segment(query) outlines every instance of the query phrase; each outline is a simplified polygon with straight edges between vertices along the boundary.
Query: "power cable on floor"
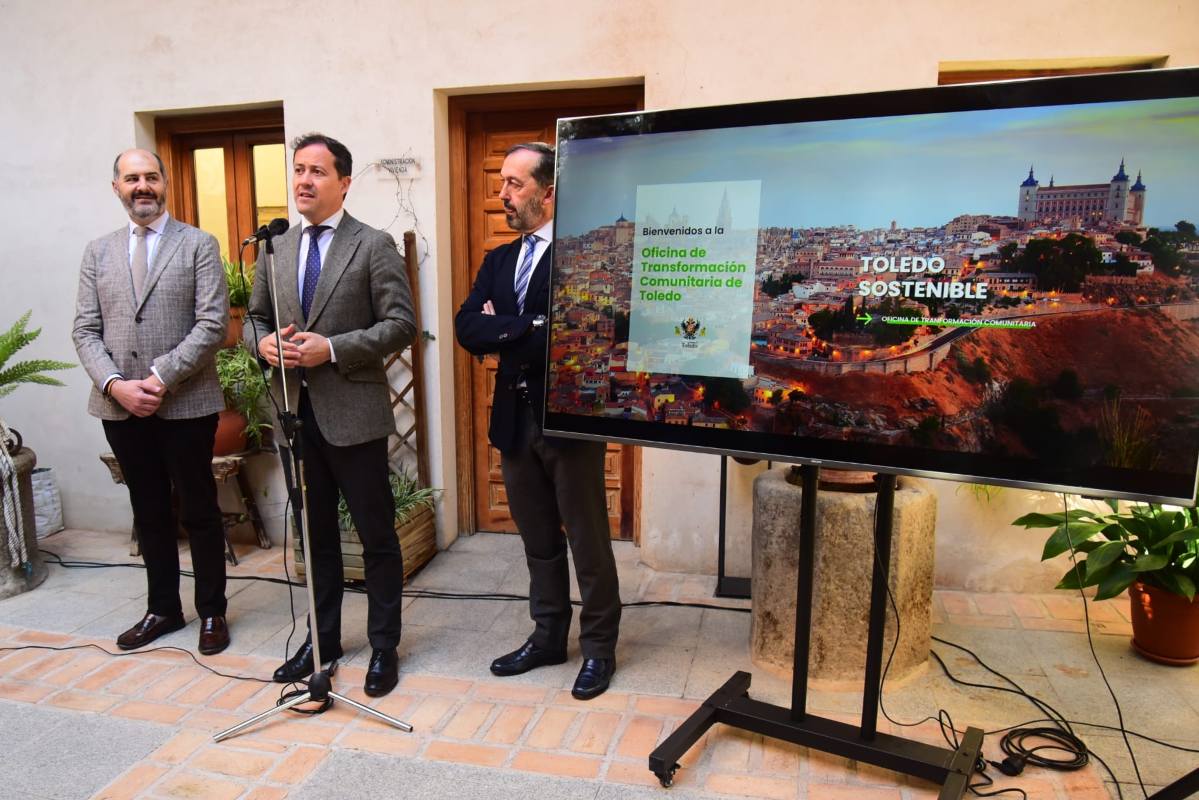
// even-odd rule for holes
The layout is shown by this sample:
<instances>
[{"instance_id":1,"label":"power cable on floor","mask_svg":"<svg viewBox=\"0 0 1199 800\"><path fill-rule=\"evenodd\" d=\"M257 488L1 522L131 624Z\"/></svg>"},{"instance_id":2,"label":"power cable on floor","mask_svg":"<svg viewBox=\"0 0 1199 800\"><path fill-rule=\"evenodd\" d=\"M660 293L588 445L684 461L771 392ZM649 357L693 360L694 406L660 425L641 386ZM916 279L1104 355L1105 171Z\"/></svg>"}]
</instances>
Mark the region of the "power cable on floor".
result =
<instances>
[{"instance_id":1,"label":"power cable on floor","mask_svg":"<svg viewBox=\"0 0 1199 800\"><path fill-rule=\"evenodd\" d=\"M528 602L528 595L494 592L470 592L434 589L403 589L403 596L417 598L479 600L488 600L514 602ZM745 613L751 613L751 608L706 603L668 600L644 600L621 603L622 609L646 607L679 607ZM144 564L130 562L114 563L83 561L67 561L51 551L41 549L49 562L65 568L94 569L114 567L144 569ZM226 580L261 582L289 586L293 588L304 588L307 584L287 578L229 575ZM367 591L361 582L346 582L345 591L362 594ZM193 577L193 572L181 568L180 576ZM581 606L581 601L571 600L572 606ZM291 606L294 620L294 597ZM287 571L285 555L285 576Z\"/></svg>"},{"instance_id":2,"label":"power cable on floor","mask_svg":"<svg viewBox=\"0 0 1199 800\"><path fill-rule=\"evenodd\" d=\"M1075 725L1117 731L1180 752L1199 753L1199 749L1193 749L1161 740L1126 728L1120 716L1120 727L1068 719L1047 703L1026 691L1008 676L990 666L971 649L933 635L933 641L966 652L982 667L1011 686L1003 686L972 682L956 677L935 649L930 654L953 683L967 687L1012 693L1025 699L1047 716L984 732L984 736L1005 733L1000 745L1008 757L1005 762L981 762L976 766L982 781L969 787L976 796L995 796L1007 793L1026 794L1015 787L989 792L982 792L994 782L984 771L987 763L1005 772L1003 763L1015 770L1015 759L1047 768L1078 769L1085 765L1088 757L1094 757L1104 768L1116 787L1117 794L1123 798L1119 783L1109 765L1075 735L1071 726ZM881 676L879 706L885 718L899 727L916 727L928 721L937 722L947 743L956 750L959 733L947 711L939 709L937 717L928 716L914 722L903 722L892 717L885 707L883 688L894 657L901 632L897 604L888 584L887 595L896 623L896 634ZM468 592L428 589L405 589L404 596L419 598L528 602L528 595L491 592ZM232 679L271 683L264 679L222 673L200 662L186 649L171 647L152 648L124 653L113 653L93 644L61 647L29 645L8 648L0 646L0 652L24 649L70 650L92 647L115 657L162 650L177 650L187 653L197 665L215 674ZM750 613L751 608L679 601L659 600L622 603L622 608L664 606ZM50 551L42 549L50 563L73 569L127 568L144 569L144 564L83 561L69 561ZM228 576L228 580L257 581L302 589L306 584L291 580L284 555L285 578L257 576ZM293 626L288 642L296 630L294 599L288 591ZM1066 752L1069 758L1059 759L1044 755L1045 751ZM366 593L362 584L348 584L346 591ZM1027 746L1025 740L1040 738L1052 743ZM279 704L296 694L283 688ZM301 712L318 713L324 709L293 709ZM1029 728L1044 722L1052 723L1053 727ZM192 576L191 571L181 570L181 575Z\"/></svg>"}]
</instances>

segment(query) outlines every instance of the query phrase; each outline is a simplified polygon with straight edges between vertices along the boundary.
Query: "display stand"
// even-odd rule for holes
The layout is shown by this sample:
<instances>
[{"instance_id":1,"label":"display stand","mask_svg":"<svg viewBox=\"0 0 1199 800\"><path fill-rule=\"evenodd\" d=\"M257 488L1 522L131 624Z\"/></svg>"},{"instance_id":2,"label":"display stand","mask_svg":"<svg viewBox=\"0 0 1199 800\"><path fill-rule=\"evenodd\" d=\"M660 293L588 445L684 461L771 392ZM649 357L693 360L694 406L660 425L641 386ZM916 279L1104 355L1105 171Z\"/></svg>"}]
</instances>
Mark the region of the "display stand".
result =
<instances>
[{"instance_id":1,"label":"display stand","mask_svg":"<svg viewBox=\"0 0 1199 800\"><path fill-rule=\"evenodd\" d=\"M983 731L968 727L956 751L877 732L895 484L895 475L879 475L875 536L876 557L873 572L862 711L860 727L814 716L806 712L810 625L812 608L816 515L819 468L811 465L800 467L803 491L801 508L792 701L790 709L750 699L748 693L752 675L738 671L648 756L649 768L664 786L671 786L681 756L714 724L720 723L941 784L940 800L960 800L965 794L982 746Z\"/></svg>"},{"instance_id":2,"label":"display stand","mask_svg":"<svg viewBox=\"0 0 1199 800\"><path fill-rule=\"evenodd\" d=\"M1199 795L1199 767L1178 780L1164 787L1153 795L1149 796L1148 800L1183 800Z\"/></svg>"}]
</instances>

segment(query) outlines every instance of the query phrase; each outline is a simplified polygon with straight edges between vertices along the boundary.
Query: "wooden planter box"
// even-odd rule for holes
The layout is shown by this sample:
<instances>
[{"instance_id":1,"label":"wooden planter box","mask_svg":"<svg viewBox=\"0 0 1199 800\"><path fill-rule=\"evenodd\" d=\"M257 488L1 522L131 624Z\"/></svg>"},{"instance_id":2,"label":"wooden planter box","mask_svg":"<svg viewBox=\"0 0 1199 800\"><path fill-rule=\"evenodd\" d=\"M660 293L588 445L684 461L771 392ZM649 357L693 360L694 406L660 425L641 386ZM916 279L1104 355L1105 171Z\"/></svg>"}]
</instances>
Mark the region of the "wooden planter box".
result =
<instances>
[{"instance_id":1,"label":"wooden planter box","mask_svg":"<svg viewBox=\"0 0 1199 800\"><path fill-rule=\"evenodd\" d=\"M431 509L423 508L404 522L395 522L395 530L400 543L403 556L404 576L406 580L432 559L436 552L434 516ZM356 531L351 528L341 530L341 543L344 577L348 580L364 580L363 547ZM296 576L303 578L305 574L303 550L297 538L293 537Z\"/></svg>"}]
</instances>

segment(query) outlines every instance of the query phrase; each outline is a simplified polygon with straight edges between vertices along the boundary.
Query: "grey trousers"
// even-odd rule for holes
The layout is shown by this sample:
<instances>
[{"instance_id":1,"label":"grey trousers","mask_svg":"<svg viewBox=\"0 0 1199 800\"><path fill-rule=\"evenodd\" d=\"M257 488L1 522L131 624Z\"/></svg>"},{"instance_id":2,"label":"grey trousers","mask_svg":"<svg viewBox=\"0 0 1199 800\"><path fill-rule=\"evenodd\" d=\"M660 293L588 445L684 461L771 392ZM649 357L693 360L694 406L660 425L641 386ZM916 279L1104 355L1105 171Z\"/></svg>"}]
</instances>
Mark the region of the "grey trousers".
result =
<instances>
[{"instance_id":1,"label":"grey trousers","mask_svg":"<svg viewBox=\"0 0 1199 800\"><path fill-rule=\"evenodd\" d=\"M522 538L530 575L530 614L536 626L530 639L537 647L565 652L572 613L567 545L573 558L582 604L580 616L580 647L584 658L614 658L621 611L617 572L610 540L604 481L604 443L542 436L541 426L528 405L524 404L517 448L502 456L502 470L511 512Z\"/></svg>"}]
</instances>

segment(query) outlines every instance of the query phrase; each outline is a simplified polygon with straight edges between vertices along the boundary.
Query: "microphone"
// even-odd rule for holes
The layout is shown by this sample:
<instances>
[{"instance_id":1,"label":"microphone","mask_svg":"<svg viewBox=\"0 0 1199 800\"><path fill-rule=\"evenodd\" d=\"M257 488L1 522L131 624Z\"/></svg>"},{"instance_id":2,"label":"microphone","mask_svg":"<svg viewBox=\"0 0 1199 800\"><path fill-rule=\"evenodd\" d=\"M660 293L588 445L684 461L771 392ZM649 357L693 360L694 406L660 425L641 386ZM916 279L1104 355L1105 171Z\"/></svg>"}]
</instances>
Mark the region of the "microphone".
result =
<instances>
[{"instance_id":1,"label":"microphone","mask_svg":"<svg viewBox=\"0 0 1199 800\"><path fill-rule=\"evenodd\" d=\"M249 244L283 234L291 226L286 218L274 218L269 224L262 226L252 235L246 238L242 243L243 247Z\"/></svg>"}]
</instances>

